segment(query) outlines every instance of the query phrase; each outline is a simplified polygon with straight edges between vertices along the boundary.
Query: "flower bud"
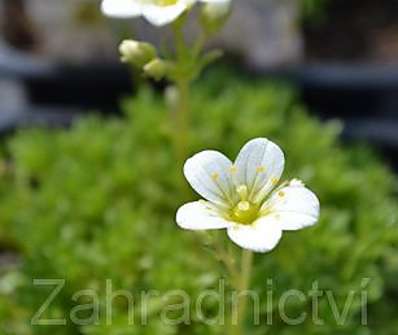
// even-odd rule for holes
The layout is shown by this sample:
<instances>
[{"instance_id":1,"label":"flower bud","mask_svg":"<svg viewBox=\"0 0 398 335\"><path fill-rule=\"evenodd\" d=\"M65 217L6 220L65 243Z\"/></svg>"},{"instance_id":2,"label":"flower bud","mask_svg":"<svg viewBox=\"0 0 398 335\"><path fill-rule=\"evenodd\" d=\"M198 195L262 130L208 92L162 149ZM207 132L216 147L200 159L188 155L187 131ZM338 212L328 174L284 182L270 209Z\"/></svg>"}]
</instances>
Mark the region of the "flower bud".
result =
<instances>
[{"instance_id":1,"label":"flower bud","mask_svg":"<svg viewBox=\"0 0 398 335\"><path fill-rule=\"evenodd\" d=\"M211 2L204 5L202 9L202 13L201 18L202 24L207 31L211 32L215 32L219 30L224 24L230 13L231 9L231 0L218 0L220 1Z\"/></svg>"},{"instance_id":2,"label":"flower bud","mask_svg":"<svg viewBox=\"0 0 398 335\"><path fill-rule=\"evenodd\" d=\"M203 9L203 14L207 16L209 19L213 20L222 19L229 14L231 5L230 1L225 0L227 1L218 1L206 4Z\"/></svg>"},{"instance_id":3,"label":"flower bud","mask_svg":"<svg viewBox=\"0 0 398 335\"><path fill-rule=\"evenodd\" d=\"M152 60L156 57L156 50L151 44L144 42L140 42L133 40L125 40L120 44L119 49L121 56L121 61L125 63L131 63L139 67L143 66Z\"/></svg>"},{"instance_id":4,"label":"flower bud","mask_svg":"<svg viewBox=\"0 0 398 335\"><path fill-rule=\"evenodd\" d=\"M170 62L165 61L158 58L155 58L144 66L143 69L146 75L156 80L159 80L167 76L170 71L171 67Z\"/></svg>"}]
</instances>

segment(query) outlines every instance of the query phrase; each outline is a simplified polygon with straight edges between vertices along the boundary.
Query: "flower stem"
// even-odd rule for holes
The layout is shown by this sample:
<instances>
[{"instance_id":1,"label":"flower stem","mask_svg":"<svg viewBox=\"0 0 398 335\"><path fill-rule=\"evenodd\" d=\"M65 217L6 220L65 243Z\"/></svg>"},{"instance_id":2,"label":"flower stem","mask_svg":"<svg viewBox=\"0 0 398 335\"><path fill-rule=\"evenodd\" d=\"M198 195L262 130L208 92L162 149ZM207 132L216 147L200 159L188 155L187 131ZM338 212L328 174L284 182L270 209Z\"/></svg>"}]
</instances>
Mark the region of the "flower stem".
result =
<instances>
[{"instance_id":1,"label":"flower stem","mask_svg":"<svg viewBox=\"0 0 398 335\"><path fill-rule=\"evenodd\" d=\"M176 129L175 134L175 148L178 161L182 165L186 158L189 139L190 102L191 74L186 71L187 63L189 60L189 51L190 49L185 40L183 32L183 25L186 19L183 17L173 25L176 53L176 63L178 72L174 79L178 93L178 99L174 116Z\"/></svg>"},{"instance_id":2,"label":"flower stem","mask_svg":"<svg viewBox=\"0 0 398 335\"><path fill-rule=\"evenodd\" d=\"M175 141L177 158L182 165L186 158L188 145L189 141L189 123L190 107L189 103L190 97L190 85L189 80L180 79L176 83L178 89L179 95L177 108L175 117L176 119L176 136Z\"/></svg>"},{"instance_id":3,"label":"flower stem","mask_svg":"<svg viewBox=\"0 0 398 335\"><path fill-rule=\"evenodd\" d=\"M228 335L244 335L244 324L246 313L248 291L250 286L253 262L253 252L245 249L242 250L240 262L240 266L236 266L235 261L230 248L226 251L223 241L219 236L214 234L211 239L211 243L219 260L223 263L230 277L230 283L235 292L235 296L232 302L229 318L226 326L229 327Z\"/></svg>"},{"instance_id":4,"label":"flower stem","mask_svg":"<svg viewBox=\"0 0 398 335\"><path fill-rule=\"evenodd\" d=\"M189 145L190 123L191 108L190 107L190 96L191 84L200 74L205 64L207 64L207 59L203 54L204 47L206 42L209 37L208 33L202 31L195 41L190 43L186 40L183 29L187 19L187 13L173 23L173 28L175 47L175 71L171 77L175 84L178 91L178 101L175 108L174 116L176 128L175 141L175 148L178 159L182 165L186 158Z\"/></svg>"},{"instance_id":5,"label":"flower stem","mask_svg":"<svg viewBox=\"0 0 398 335\"><path fill-rule=\"evenodd\" d=\"M247 298L247 291L250 286L253 258L253 254L251 251L243 249L241 259L241 272L239 278L237 288L236 286L238 296L237 305L233 305L234 309L232 312L230 327L230 335L243 335L245 316L246 316Z\"/></svg>"},{"instance_id":6,"label":"flower stem","mask_svg":"<svg viewBox=\"0 0 398 335\"><path fill-rule=\"evenodd\" d=\"M219 238L216 238L216 240L213 245L217 254L218 259L224 264L225 268L230 276L231 284L234 288L238 286L238 280L240 277L239 273L239 269L237 268L233 257L229 249L228 252L224 247L223 241Z\"/></svg>"}]
</instances>

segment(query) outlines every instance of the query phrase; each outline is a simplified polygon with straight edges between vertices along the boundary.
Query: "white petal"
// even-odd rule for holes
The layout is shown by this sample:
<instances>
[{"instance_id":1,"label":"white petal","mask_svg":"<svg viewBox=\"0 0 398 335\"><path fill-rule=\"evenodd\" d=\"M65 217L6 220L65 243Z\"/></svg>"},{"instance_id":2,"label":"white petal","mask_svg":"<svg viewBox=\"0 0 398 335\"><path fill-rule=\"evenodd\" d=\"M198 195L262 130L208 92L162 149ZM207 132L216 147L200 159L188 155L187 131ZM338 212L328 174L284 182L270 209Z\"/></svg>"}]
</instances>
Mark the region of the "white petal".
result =
<instances>
[{"instance_id":1,"label":"white petal","mask_svg":"<svg viewBox=\"0 0 398 335\"><path fill-rule=\"evenodd\" d=\"M207 206L206 201L198 201L194 202L188 203L179 208L176 215L176 221L179 226L184 229L195 230L222 229L230 227L232 223L226 220L219 215L211 206Z\"/></svg>"},{"instance_id":2,"label":"white petal","mask_svg":"<svg viewBox=\"0 0 398 335\"><path fill-rule=\"evenodd\" d=\"M229 228L227 232L230 239L235 243L241 247L245 249L251 250L257 252L266 252L272 250L276 246L280 239L282 235L282 231L280 227L275 220L264 217L258 219L251 225L236 225L233 227Z\"/></svg>"},{"instance_id":3,"label":"white petal","mask_svg":"<svg viewBox=\"0 0 398 335\"><path fill-rule=\"evenodd\" d=\"M319 200L315 194L304 186L304 184L296 182L292 182L287 186L275 191L271 197L262 207L267 209L270 213L269 216L274 216L278 220L282 230L298 230L315 224L319 218L320 206Z\"/></svg>"},{"instance_id":4,"label":"white petal","mask_svg":"<svg viewBox=\"0 0 398 335\"><path fill-rule=\"evenodd\" d=\"M186 178L194 190L204 198L214 203L224 207L230 207L236 199L237 195L234 189L231 173L232 162L222 154L216 151L207 150L199 153L187 160L184 166L184 173Z\"/></svg>"},{"instance_id":5,"label":"white petal","mask_svg":"<svg viewBox=\"0 0 398 335\"><path fill-rule=\"evenodd\" d=\"M163 6L152 4L144 4L142 8L142 13L145 18L152 24L157 26L161 26L170 23L176 19L186 10L188 6L185 1L178 1L175 5Z\"/></svg>"},{"instance_id":6,"label":"white petal","mask_svg":"<svg viewBox=\"0 0 398 335\"><path fill-rule=\"evenodd\" d=\"M141 15L141 7L136 1L132 0L103 0L101 7L102 12L106 15L111 17L124 18L135 17Z\"/></svg>"},{"instance_id":7,"label":"white petal","mask_svg":"<svg viewBox=\"0 0 398 335\"><path fill-rule=\"evenodd\" d=\"M265 138L257 138L248 142L241 150L235 162L236 170L236 182L240 184L244 184L248 186L252 201L256 202L260 202L275 185L283 173L284 165L284 155L279 146Z\"/></svg>"}]
</instances>

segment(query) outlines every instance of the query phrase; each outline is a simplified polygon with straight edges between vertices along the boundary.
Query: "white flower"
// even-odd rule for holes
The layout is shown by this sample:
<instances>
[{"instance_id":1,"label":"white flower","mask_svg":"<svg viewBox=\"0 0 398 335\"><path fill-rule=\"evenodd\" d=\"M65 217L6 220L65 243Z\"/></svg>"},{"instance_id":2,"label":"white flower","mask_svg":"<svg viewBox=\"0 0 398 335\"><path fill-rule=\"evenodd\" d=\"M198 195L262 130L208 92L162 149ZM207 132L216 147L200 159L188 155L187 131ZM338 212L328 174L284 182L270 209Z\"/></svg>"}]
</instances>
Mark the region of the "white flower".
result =
<instances>
[{"instance_id":1,"label":"white flower","mask_svg":"<svg viewBox=\"0 0 398 335\"><path fill-rule=\"evenodd\" d=\"M176 19L198 1L202 1L208 3L216 3L225 1L226 0L103 0L102 5L102 12L108 16L120 18L125 18L143 16L153 25L160 26L170 23Z\"/></svg>"},{"instance_id":2,"label":"white flower","mask_svg":"<svg viewBox=\"0 0 398 335\"><path fill-rule=\"evenodd\" d=\"M177 224L182 228L191 230L226 229L230 239L243 248L258 252L264 252L272 250L278 243L282 235L282 231L296 230L313 225L318 221L320 206L319 201L315 194L305 187L303 183L296 179L276 187L284 168L284 155L281 149L274 143L264 138L258 138L250 141L242 148L234 164L220 152L208 150L198 153L186 161L184 168L185 177L196 192L206 199L188 203L179 208L176 217Z\"/></svg>"}]
</instances>

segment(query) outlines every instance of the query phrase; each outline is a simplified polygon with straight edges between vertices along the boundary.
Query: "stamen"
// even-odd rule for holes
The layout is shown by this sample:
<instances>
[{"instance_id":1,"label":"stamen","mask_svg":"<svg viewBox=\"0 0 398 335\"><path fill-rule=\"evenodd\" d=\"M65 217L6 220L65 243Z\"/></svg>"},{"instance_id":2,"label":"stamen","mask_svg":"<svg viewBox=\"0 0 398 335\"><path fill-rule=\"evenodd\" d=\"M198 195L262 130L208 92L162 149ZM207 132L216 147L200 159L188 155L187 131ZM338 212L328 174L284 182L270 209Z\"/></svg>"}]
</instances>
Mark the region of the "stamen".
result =
<instances>
[{"instance_id":1,"label":"stamen","mask_svg":"<svg viewBox=\"0 0 398 335\"><path fill-rule=\"evenodd\" d=\"M199 200L200 203L209 211L213 214L219 215L224 217L228 207L224 207L220 205L208 202L208 201L203 200Z\"/></svg>"},{"instance_id":2,"label":"stamen","mask_svg":"<svg viewBox=\"0 0 398 335\"><path fill-rule=\"evenodd\" d=\"M211 177L213 180L214 181L218 181L220 176L219 175L217 172L213 172L211 175Z\"/></svg>"},{"instance_id":3,"label":"stamen","mask_svg":"<svg viewBox=\"0 0 398 335\"><path fill-rule=\"evenodd\" d=\"M261 174L259 173L264 173L266 171L266 167L264 166L258 166L256 169L256 173Z\"/></svg>"},{"instance_id":4,"label":"stamen","mask_svg":"<svg viewBox=\"0 0 398 335\"><path fill-rule=\"evenodd\" d=\"M264 185L257 193L258 194L251 195L253 198L253 203L258 204L263 200L275 184L274 184L273 180L274 178L272 178L272 179L267 181Z\"/></svg>"},{"instance_id":5,"label":"stamen","mask_svg":"<svg viewBox=\"0 0 398 335\"><path fill-rule=\"evenodd\" d=\"M260 209L259 212L261 216L265 216L270 214L271 212L271 208L267 205L264 204Z\"/></svg>"},{"instance_id":6,"label":"stamen","mask_svg":"<svg viewBox=\"0 0 398 335\"><path fill-rule=\"evenodd\" d=\"M234 165L233 164L230 168L230 173L232 174L236 174L237 172L237 167Z\"/></svg>"},{"instance_id":7,"label":"stamen","mask_svg":"<svg viewBox=\"0 0 398 335\"><path fill-rule=\"evenodd\" d=\"M239 195L239 196L243 202L244 201L247 200L248 196L248 189L246 185L239 185L241 186L237 187L236 191Z\"/></svg>"},{"instance_id":8,"label":"stamen","mask_svg":"<svg viewBox=\"0 0 398 335\"><path fill-rule=\"evenodd\" d=\"M232 165L229 170L230 176L231 174L232 183L237 186L238 185L237 174L238 170L236 166L237 165Z\"/></svg>"},{"instance_id":9,"label":"stamen","mask_svg":"<svg viewBox=\"0 0 398 335\"><path fill-rule=\"evenodd\" d=\"M238 203L238 209L241 211L248 211L250 208L250 203L247 201L242 201Z\"/></svg>"},{"instance_id":10,"label":"stamen","mask_svg":"<svg viewBox=\"0 0 398 335\"><path fill-rule=\"evenodd\" d=\"M234 202L231 194L232 190L231 191L228 187L224 188L221 182L220 184L220 174L217 172L212 172L210 176L213 181L216 185L224 198L228 203L231 207L232 206Z\"/></svg>"},{"instance_id":11,"label":"stamen","mask_svg":"<svg viewBox=\"0 0 398 335\"><path fill-rule=\"evenodd\" d=\"M256 167L256 175L253 184L252 184L250 193L248 198L251 199L253 199L254 195L255 195L256 191L260 185L258 185L262 183L263 179L261 175L263 173L266 171L266 166L262 165L260 165Z\"/></svg>"}]
</instances>

